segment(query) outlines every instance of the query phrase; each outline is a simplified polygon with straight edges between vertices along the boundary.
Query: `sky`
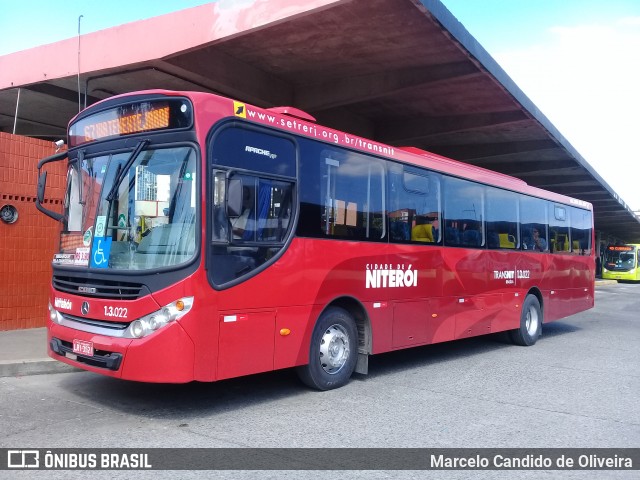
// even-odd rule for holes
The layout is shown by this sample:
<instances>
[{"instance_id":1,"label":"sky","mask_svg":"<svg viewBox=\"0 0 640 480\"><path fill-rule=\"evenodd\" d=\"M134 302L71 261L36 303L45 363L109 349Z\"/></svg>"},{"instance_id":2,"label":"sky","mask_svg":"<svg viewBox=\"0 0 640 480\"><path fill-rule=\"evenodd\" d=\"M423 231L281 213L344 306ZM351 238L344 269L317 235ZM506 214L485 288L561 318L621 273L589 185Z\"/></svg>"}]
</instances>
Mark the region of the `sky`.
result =
<instances>
[{"instance_id":1,"label":"sky","mask_svg":"<svg viewBox=\"0 0 640 480\"><path fill-rule=\"evenodd\" d=\"M640 150L637 143L640 138L640 0L443 0L444 4L489 53L566 139L634 211L640 211Z\"/></svg>"},{"instance_id":2,"label":"sky","mask_svg":"<svg viewBox=\"0 0 640 480\"><path fill-rule=\"evenodd\" d=\"M519 87L579 153L621 197L633 210L640 211L640 150L637 146L640 135L640 0L440 0L500 65ZM111 0L107 2L80 0L0 0L0 55L6 54L77 36L80 14L80 33L86 33L203 4L207 0ZM243 0L219 0L229 2Z\"/></svg>"}]
</instances>

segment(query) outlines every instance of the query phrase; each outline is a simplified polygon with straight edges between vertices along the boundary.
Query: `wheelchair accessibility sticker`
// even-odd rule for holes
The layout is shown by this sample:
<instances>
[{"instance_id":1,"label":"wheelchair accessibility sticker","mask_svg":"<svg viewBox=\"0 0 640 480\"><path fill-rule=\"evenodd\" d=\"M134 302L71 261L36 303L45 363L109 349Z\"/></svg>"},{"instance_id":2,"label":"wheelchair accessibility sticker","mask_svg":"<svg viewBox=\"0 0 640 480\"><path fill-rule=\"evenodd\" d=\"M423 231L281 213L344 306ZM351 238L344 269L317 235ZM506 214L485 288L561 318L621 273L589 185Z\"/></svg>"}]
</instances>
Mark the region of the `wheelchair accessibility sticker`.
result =
<instances>
[{"instance_id":1,"label":"wheelchair accessibility sticker","mask_svg":"<svg viewBox=\"0 0 640 480\"><path fill-rule=\"evenodd\" d=\"M93 243L91 254L90 263L91 268L107 268L110 252L112 240L111 238L103 238L95 237Z\"/></svg>"}]
</instances>

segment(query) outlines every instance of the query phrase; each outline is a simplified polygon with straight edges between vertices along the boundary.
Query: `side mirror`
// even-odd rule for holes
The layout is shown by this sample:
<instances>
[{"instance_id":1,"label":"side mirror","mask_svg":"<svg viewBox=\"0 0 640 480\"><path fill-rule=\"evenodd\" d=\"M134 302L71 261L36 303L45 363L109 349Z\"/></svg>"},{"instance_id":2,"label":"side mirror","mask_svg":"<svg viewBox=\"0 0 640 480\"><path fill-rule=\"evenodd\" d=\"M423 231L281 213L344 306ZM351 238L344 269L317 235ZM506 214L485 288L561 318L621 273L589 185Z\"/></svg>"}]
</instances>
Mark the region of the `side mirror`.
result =
<instances>
[{"instance_id":1,"label":"side mirror","mask_svg":"<svg viewBox=\"0 0 640 480\"><path fill-rule=\"evenodd\" d=\"M46 186L47 172L45 171L40 174L38 180L37 189L36 208L41 212L57 221L62 221L65 216L61 214L48 209L42 206L43 201L44 203L45 190Z\"/></svg>"},{"instance_id":2,"label":"side mirror","mask_svg":"<svg viewBox=\"0 0 640 480\"><path fill-rule=\"evenodd\" d=\"M44 201L45 189L46 185L47 173L46 171L39 175L37 186L37 199L39 203L43 203Z\"/></svg>"},{"instance_id":3,"label":"side mirror","mask_svg":"<svg viewBox=\"0 0 640 480\"><path fill-rule=\"evenodd\" d=\"M61 214L48 209L42 206L44 201L47 175L46 171L40 173L43 166L48 163L60 161L66 159L68 156L68 152L64 151L42 159L38 164L38 172L39 174L37 188L37 195L35 204L37 209L41 212L57 221L62 221L65 216Z\"/></svg>"},{"instance_id":4,"label":"side mirror","mask_svg":"<svg viewBox=\"0 0 640 480\"><path fill-rule=\"evenodd\" d=\"M230 217L239 217L242 212L243 189L242 180L237 178L235 179L230 179L228 185L227 210L227 215Z\"/></svg>"}]
</instances>

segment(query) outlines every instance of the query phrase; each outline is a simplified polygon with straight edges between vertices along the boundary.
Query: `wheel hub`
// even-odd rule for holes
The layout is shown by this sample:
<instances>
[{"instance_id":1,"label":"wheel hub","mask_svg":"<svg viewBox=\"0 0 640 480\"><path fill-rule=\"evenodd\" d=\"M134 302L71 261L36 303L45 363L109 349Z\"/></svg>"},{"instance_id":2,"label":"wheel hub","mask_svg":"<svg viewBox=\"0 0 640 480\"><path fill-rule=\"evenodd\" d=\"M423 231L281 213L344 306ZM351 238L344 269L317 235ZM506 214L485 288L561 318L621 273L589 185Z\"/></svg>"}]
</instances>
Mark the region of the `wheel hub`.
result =
<instances>
[{"instance_id":1,"label":"wheel hub","mask_svg":"<svg viewBox=\"0 0 640 480\"><path fill-rule=\"evenodd\" d=\"M320 343L320 363L325 372L332 374L339 372L346 363L350 355L349 340L348 334L342 326L338 325L333 325L325 331Z\"/></svg>"},{"instance_id":2,"label":"wheel hub","mask_svg":"<svg viewBox=\"0 0 640 480\"><path fill-rule=\"evenodd\" d=\"M539 318L536 309L531 306L526 313L525 324L526 329L529 335L533 337L537 333L539 324Z\"/></svg>"}]
</instances>

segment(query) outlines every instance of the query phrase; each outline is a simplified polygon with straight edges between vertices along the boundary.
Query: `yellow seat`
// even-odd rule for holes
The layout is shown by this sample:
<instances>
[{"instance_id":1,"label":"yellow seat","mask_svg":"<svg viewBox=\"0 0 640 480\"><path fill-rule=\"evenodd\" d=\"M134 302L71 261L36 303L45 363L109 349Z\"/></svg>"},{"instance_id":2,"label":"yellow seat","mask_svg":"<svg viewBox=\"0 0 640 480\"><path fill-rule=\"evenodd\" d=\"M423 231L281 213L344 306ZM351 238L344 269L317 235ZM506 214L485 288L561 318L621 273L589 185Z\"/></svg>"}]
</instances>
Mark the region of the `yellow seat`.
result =
<instances>
[{"instance_id":1,"label":"yellow seat","mask_svg":"<svg viewBox=\"0 0 640 480\"><path fill-rule=\"evenodd\" d=\"M515 237L506 233L499 233L499 243L501 248L515 248Z\"/></svg>"},{"instance_id":2,"label":"yellow seat","mask_svg":"<svg viewBox=\"0 0 640 480\"><path fill-rule=\"evenodd\" d=\"M411 241L427 242L432 243L434 242L433 233L433 226L430 224L421 224L413 227L411 234Z\"/></svg>"},{"instance_id":3,"label":"yellow seat","mask_svg":"<svg viewBox=\"0 0 640 480\"><path fill-rule=\"evenodd\" d=\"M557 236L557 240L556 245L558 249L558 251L566 251L566 252L570 251L570 247L567 234L558 234Z\"/></svg>"}]
</instances>

